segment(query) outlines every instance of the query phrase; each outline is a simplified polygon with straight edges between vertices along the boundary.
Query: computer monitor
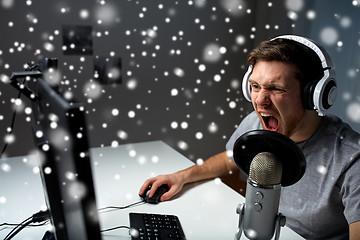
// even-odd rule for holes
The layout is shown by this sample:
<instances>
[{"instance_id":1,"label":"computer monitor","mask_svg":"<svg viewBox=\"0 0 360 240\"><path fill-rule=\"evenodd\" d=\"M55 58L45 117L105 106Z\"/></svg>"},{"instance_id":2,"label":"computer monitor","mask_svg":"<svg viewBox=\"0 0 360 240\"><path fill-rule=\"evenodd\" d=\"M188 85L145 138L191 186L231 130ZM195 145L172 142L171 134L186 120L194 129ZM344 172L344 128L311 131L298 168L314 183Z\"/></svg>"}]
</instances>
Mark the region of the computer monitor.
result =
<instances>
[{"instance_id":1,"label":"computer monitor","mask_svg":"<svg viewBox=\"0 0 360 240\"><path fill-rule=\"evenodd\" d=\"M54 228L55 238L58 240L78 240L101 239L101 235L100 231L90 157L87 130L85 118L85 105L74 101L67 101L62 95L46 82L42 76L41 72L46 71L48 67L53 67L58 64L56 59L45 59L40 65L42 69L38 74L31 72L33 77L28 77L26 82L27 87L21 87L30 93L32 101L32 108L34 116L35 124L33 128L33 133L35 142L38 147L38 154L39 165L44 191L46 202L51 214L51 221ZM27 72L23 72L19 74L25 76Z\"/></svg>"}]
</instances>

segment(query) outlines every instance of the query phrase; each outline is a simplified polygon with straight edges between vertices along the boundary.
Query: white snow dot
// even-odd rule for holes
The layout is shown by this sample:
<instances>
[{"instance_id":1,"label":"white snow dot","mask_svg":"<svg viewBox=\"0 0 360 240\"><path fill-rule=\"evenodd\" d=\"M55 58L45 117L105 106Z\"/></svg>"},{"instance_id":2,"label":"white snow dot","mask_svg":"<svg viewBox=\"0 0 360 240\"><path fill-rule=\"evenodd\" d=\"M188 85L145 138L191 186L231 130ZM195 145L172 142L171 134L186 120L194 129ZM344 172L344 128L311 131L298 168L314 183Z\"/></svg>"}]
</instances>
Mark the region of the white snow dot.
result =
<instances>
[{"instance_id":1,"label":"white snow dot","mask_svg":"<svg viewBox=\"0 0 360 240\"><path fill-rule=\"evenodd\" d=\"M195 135L195 137L199 140L203 138L203 134L201 132L197 132Z\"/></svg>"},{"instance_id":2,"label":"white snow dot","mask_svg":"<svg viewBox=\"0 0 360 240\"><path fill-rule=\"evenodd\" d=\"M214 81L217 82L221 81L221 76L218 74L217 73L214 77Z\"/></svg>"},{"instance_id":3,"label":"white snow dot","mask_svg":"<svg viewBox=\"0 0 360 240\"><path fill-rule=\"evenodd\" d=\"M119 114L119 110L115 108L115 109L112 110L112 115L114 116L118 116Z\"/></svg>"},{"instance_id":4,"label":"white snow dot","mask_svg":"<svg viewBox=\"0 0 360 240\"><path fill-rule=\"evenodd\" d=\"M30 107L26 107L25 109L25 113L28 115L32 113L32 109Z\"/></svg>"},{"instance_id":5,"label":"white snow dot","mask_svg":"<svg viewBox=\"0 0 360 240\"><path fill-rule=\"evenodd\" d=\"M43 132L39 130L38 131L37 130L35 134L37 138L39 138L43 137Z\"/></svg>"},{"instance_id":6,"label":"white snow dot","mask_svg":"<svg viewBox=\"0 0 360 240\"><path fill-rule=\"evenodd\" d=\"M152 156L151 161L154 163L158 163L159 161L159 157L157 156Z\"/></svg>"},{"instance_id":7,"label":"white snow dot","mask_svg":"<svg viewBox=\"0 0 360 240\"><path fill-rule=\"evenodd\" d=\"M187 150L188 148L188 144L187 143L183 141L179 141L177 144L178 147L183 150Z\"/></svg>"},{"instance_id":8,"label":"white snow dot","mask_svg":"<svg viewBox=\"0 0 360 240\"><path fill-rule=\"evenodd\" d=\"M185 71L182 69L177 67L177 68L174 69L174 74L179 77L184 77L185 75Z\"/></svg>"},{"instance_id":9,"label":"white snow dot","mask_svg":"<svg viewBox=\"0 0 360 240\"><path fill-rule=\"evenodd\" d=\"M301 11L303 9L304 5L304 1L302 0L286 0L285 5L286 6L288 10L297 11Z\"/></svg>"},{"instance_id":10,"label":"white snow dot","mask_svg":"<svg viewBox=\"0 0 360 240\"><path fill-rule=\"evenodd\" d=\"M327 172L327 168L325 166L321 165L320 164L317 168L317 170L320 174L325 175Z\"/></svg>"},{"instance_id":11,"label":"white snow dot","mask_svg":"<svg viewBox=\"0 0 360 240\"><path fill-rule=\"evenodd\" d=\"M46 152L47 151L51 148L50 147L48 144L44 144L42 147L42 150Z\"/></svg>"},{"instance_id":12,"label":"white snow dot","mask_svg":"<svg viewBox=\"0 0 360 240\"><path fill-rule=\"evenodd\" d=\"M5 163L4 163L2 164L1 165L1 169L5 172L10 172L11 170L11 166L9 164Z\"/></svg>"},{"instance_id":13,"label":"white snow dot","mask_svg":"<svg viewBox=\"0 0 360 240\"><path fill-rule=\"evenodd\" d=\"M188 128L188 123L186 122L182 122L181 124L181 128L184 129Z\"/></svg>"},{"instance_id":14,"label":"white snow dot","mask_svg":"<svg viewBox=\"0 0 360 240\"><path fill-rule=\"evenodd\" d=\"M236 40L235 40L238 45L242 45L245 44L246 40L246 38L242 35L240 35L236 37Z\"/></svg>"},{"instance_id":15,"label":"white snow dot","mask_svg":"<svg viewBox=\"0 0 360 240\"><path fill-rule=\"evenodd\" d=\"M135 157L136 155L136 151L134 150L130 150L129 153L130 158L131 157Z\"/></svg>"},{"instance_id":16,"label":"white snow dot","mask_svg":"<svg viewBox=\"0 0 360 240\"><path fill-rule=\"evenodd\" d=\"M89 16L90 15L88 10L86 9L82 9L79 14L80 18L83 19L87 19Z\"/></svg>"},{"instance_id":17,"label":"white snow dot","mask_svg":"<svg viewBox=\"0 0 360 240\"><path fill-rule=\"evenodd\" d=\"M178 127L178 123L174 121L171 123L171 128L176 129Z\"/></svg>"},{"instance_id":18,"label":"white snow dot","mask_svg":"<svg viewBox=\"0 0 360 240\"><path fill-rule=\"evenodd\" d=\"M310 20L314 20L316 17L316 12L312 10L309 10L307 13L307 18Z\"/></svg>"},{"instance_id":19,"label":"white snow dot","mask_svg":"<svg viewBox=\"0 0 360 240\"><path fill-rule=\"evenodd\" d=\"M230 102L229 103L229 107L232 109L236 108L236 102L232 101Z\"/></svg>"},{"instance_id":20,"label":"white snow dot","mask_svg":"<svg viewBox=\"0 0 360 240\"><path fill-rule=\"evenodd\" d=\"M209 132L213 133L217 132L218 128L217 124L213 122L208 126L208 128Z\"/></svg>"},{"instance_id":21,"label":"white snow dot","mask_svg":"<svg viewBox=\"0 0 360 240\"><path fill-rule=\"evenodd\" d=\"M0 196L0 204L5 204L7 200L4 196Z\"/></svg>"},{"instance_id":22,"label":"white snow dot","mask_svg":"<svg viewBox=\"0 0 360 240\"><path fill-rule=\"evenodd\" d=\"M39 167L34 167L33 169L33 173L36 174L38 174L40 171Z\"/></svg>"},{"instance_id":23,"label":"white snow dot","mask_svg":"<svg viewBox=\"0 0 360 240\"><path fill-rule=\"evenodd\" d=\"M139 156L137 160L139 164L144 165L147 161L146 157L144 156Z\"/></svg>"},{"instance_id":24,"label":"white snow dot","mask_svg":"<svg viewBox=\"0 0 360 240\"><path fill-rule=\"evenodd\" d=\"M204 64L200 64L202 65L199 65L199 71L204 72L206 70L206 66Z\"/></svg>"},{"instance_id":25,"label":"white snow dot","mask_svg":"<svg viewBox=\"0 0 360 240\"><path fill-rule=\"evenodd\" d=\"M111 147L114 148L118 147L119 145L118 141L115 141L115 140L111 142Z\"/></svg>"},{"instance_id":26,"label":"white snow dot","mask_svg":"<svg viewBox=\"0 0 360 240\"><path fill-rule=\"evenodd\" d=\"M330 46L335 44L338 40L338 34L337 30L333 27L324 27L320 32L320 38L322 42L326 45Z\"/></svg>"},{"instance_id":27,"label":"white snow dot","mask_svg":"<svg viewBox=\"0 0 360 240\"><path fill-rule=\"evenodd\" d=\"M53 170L49 167L46 167L44 170L45 175L46 174L50 174L52 171Z\"/></svg>"},{"instance_id":28,"label":"white snow dot","mask_svg":"<svg viewBox=\"0 0 360 240\"><path fill-rule=\"evenodd\" d=\"M340 20L340 25L344 28L349 28L351 26L352 22L351 18L350 18L346 16L344 17Z\"/></svg>"},{"instance_id":29,"label":"white snow dot","mask_svg":"<svg viewBox=\"0 0 360 240\"><path fill-rule=\"evenodd\" d=\"M196 164L198 165L202 165L204 162L204 160L200 158L196 160Z\"/></svg>"},{"instance_id":30,"label":"white snow dot","mask_svg":"<svg viewBox=\"0 0 360 240\"><path fill-rule=\"evenodd\" d=\"M174 88L174 89L171 90L171 96L177 96L178 94L178 90Z\"/></svg>"},{"instance_id":31,"label":"white snow dot","mask_svg":"<svg viewBox=\"0 0 360 240\"><path fill-rule=\"evenodd\" d=\"M119 130L117 133L117 135L120 139L125 140L128 138L128 134L124 131L123 130Z\"/></svg>"},{"instance_id":32,"label":"white snow dot","mask_svg":"<svg viewBox=\"0 0 360 240\"><path fill-rule=\"evenodd\" d=\"M65 176L67 179L72 181L73 180L77 177L76 176L73 172L67 172L66 171Z\"/></svg>"},{"instance_id":33,"label":"white snow dot","mask_svg":"<svg viewBox=\"0 0 360 240\"><path fill-rule=\"evenodd\" d=\"M129 111L128 114L129 119L130 118L134 118L136 114L135 113L134 111Z\"/></svg>"},{"instance_id":34,"label":"white snow dot","mask_svg":"<svg viewBox=\"0 0 360 240\"><path fill-rule=\"evenodd\" d=\"M227 51L226 47L220 47L219 51L220 51L221 54L225 54Z\"/></svg>"},{"instance_id":35,"label":"white snow dot","mask_svg":"<svg viewBox=\"0 0 360 240\"><path fill-rule=\"evenodd\" d=\"M220 178L215 178L214 181L214 183L218 185L222 183L220 182L222 182Z\"/></svg>"},{"instance_id":36,"label":"white snow dot","mask_svg":"<svg viewBox=\"0 0 360 240\"><path fill-rule=\"evenodd\" d=\"M349 104L346 111L347 115L351 121L355 122L356 123L360 123L360 102L354 102Z\"/></svg>"}]
</instances>

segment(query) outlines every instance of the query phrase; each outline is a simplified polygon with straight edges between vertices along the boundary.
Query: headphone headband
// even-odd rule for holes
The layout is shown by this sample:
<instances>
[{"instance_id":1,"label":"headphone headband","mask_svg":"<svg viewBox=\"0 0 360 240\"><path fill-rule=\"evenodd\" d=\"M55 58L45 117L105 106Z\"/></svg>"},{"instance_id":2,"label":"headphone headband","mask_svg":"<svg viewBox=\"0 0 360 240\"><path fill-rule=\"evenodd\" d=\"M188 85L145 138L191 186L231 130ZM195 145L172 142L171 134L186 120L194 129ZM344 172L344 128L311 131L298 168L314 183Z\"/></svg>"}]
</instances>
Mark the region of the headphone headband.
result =
<instances>
[{"instance_id":1,"label":"headphone headband","mask_svg":"<svg viewBox=\"0 0 360 240\"><path fill-rule=\"evenodd\" d=\"M311 49L316 53L320 60L322 65L323 69L332 68L333 66L332 60L326 50L321 46L317 44L311 40L307 38L299 36L293 35L281 35L283 36L279 36L272 39L269 41L272 41L276 39L287 39L295 41L304 45Z\"/></svg>"}]
</instances>

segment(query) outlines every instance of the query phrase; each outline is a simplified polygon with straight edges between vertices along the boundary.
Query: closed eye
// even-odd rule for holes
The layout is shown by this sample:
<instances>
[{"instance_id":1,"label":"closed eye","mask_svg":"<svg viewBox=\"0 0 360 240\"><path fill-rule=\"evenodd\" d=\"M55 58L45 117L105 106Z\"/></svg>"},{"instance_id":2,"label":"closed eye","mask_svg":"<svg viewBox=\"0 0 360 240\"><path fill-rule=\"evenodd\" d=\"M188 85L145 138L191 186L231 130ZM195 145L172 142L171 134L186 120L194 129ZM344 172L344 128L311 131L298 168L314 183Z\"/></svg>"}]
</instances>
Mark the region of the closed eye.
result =
<instances>
[{"instance_id":1,"label":"closed eye","mask_svg":"<svg viewBox=\"0 0 360 240\"><path fill-rule=\"evenodd\" d=\"M286 91L284 89L278 88L273 88L270 90L276 93L283 93Z\"/></svg>"},{"instance_id":2,"label":"closed eye","mask_svg":"<svg viewBox=\"0 0 360 240\"><path fill-rule=\"evenodd\" d=\"M260 86L258 84L254 83L252 83L251 86L252 90L255 91L260 89Z\"/></svg>"}]
</instances>

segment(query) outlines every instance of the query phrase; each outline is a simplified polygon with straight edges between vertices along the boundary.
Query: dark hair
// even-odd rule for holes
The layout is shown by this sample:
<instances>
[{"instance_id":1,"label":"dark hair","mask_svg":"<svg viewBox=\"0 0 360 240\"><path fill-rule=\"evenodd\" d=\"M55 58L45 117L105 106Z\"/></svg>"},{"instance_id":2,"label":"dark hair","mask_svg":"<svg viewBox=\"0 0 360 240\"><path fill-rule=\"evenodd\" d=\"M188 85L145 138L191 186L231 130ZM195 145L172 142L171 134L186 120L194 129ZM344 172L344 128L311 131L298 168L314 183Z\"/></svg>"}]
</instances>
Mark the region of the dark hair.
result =
<instances>
[{"instance_id":1,"label":"dark hair","mask_svg":"<svg viewBox=\"0 0 360 240\"><path fill-rule=\"evenodd\" d=\"M306 46L293 40L285 39L278 38L270 41L265 41L259 44L255 49L251 51L248 57L248 64L254 66L259 61L277 61L291 63L295 65L297 69L296 77L300 82L302 89L307 83L319 80L324 74L320 59L316 53L313 50Z\"/></svg>"}]
</instances>

